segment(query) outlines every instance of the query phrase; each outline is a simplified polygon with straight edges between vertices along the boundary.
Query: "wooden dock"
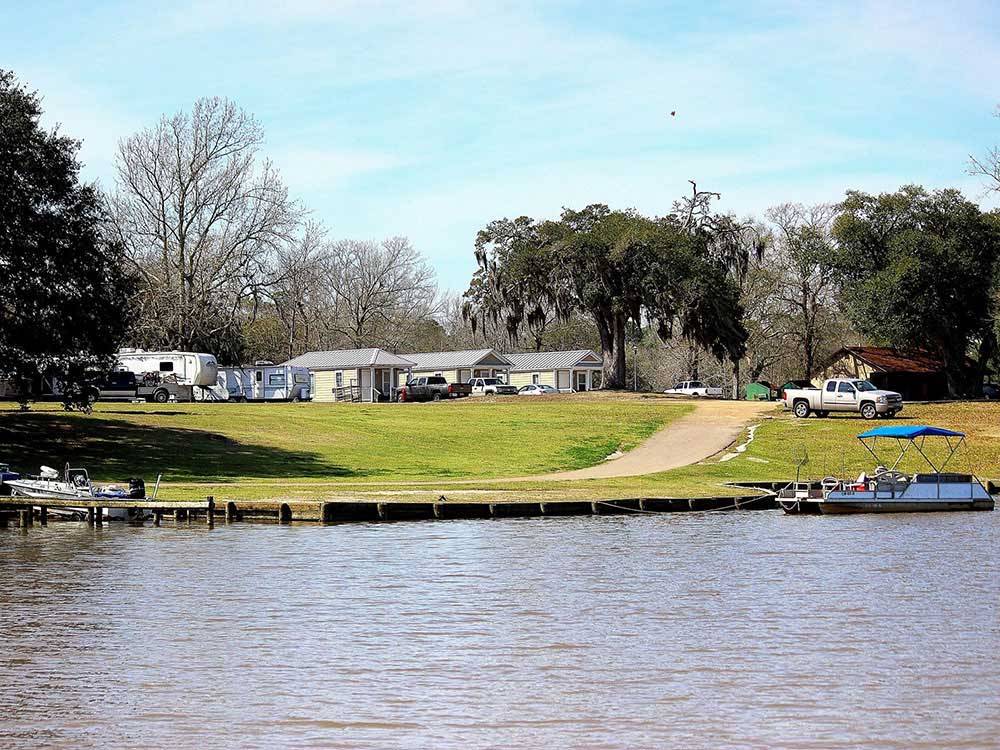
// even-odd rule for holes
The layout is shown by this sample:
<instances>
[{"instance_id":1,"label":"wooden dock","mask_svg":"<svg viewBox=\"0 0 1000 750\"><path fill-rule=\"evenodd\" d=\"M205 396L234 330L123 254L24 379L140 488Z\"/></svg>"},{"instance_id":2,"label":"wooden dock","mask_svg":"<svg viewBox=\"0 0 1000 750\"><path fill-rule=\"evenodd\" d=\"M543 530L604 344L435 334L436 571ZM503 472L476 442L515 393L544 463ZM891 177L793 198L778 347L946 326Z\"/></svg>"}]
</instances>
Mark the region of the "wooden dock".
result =
<instances>
[{"instance_id":1,"label":"wooden dock","mask_svg":"<svg viewBox=\"0 0 1000 750\"><path fill-rule=\"evenodd\" d=\"M473 519L645 514L700 511L765 510L778 508L773 497L754 494L735 497L601 499L595 500L549 500L542 502L508 502L498 503L455 501L424 502L331 500L327 501L231 501L217 504L212 496L200 501L166 501L113 500L102 498L80 499L0 497L0 528L9 526L11 518L15 516L21 526L31 526L36 519L42 525L47 525L50 508L86 509L88 524L101 526L104 508L121 508L152 512L154 525L160 525L164 517L176 522L191 523L197 520L212 525L218 518L230 523L239 521L288 523L307 522L324 524L418 520Z\"/></svg>"},{"instance_id":2,"label":"wooden dock","mask_svg":"<svg viewBox=\"0 0 1000 750\"><path fill-rule=\"evenodd\" d=\"M152 513L154 525L160 525L164 516L170 514L175 520L190 520L200 515L209 524L214 523L214 498L210 497L200 501L178 501L99 498L32 498L17 496L0 496L0 528L8 527L12 516L16 516L21 526L32 526L36 517L41 525L48 525L49 509L80 509L85 511L88 525L100 526L104 523L103 514L104 509L123 509Z\"/></svg>"}]
</instances>

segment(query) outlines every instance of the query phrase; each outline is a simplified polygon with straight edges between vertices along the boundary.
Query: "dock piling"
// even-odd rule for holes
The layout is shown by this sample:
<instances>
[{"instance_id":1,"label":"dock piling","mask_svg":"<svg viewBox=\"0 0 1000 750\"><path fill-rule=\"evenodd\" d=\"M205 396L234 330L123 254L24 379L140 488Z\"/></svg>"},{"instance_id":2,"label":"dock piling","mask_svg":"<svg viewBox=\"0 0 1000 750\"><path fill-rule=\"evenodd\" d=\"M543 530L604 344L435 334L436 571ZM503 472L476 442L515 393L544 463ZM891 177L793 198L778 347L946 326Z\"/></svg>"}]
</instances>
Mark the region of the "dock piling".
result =
<instances>
[{"instance_id":1,"label":"dock piling","mask_svg":"<svg viewBox=\"0 0 1000 750\"><path fill-rule=\"evenodd\" d=\"M236 502L230 501L225 504L225 520L227 524L237 520L238 512Z\"/></svg>"},{"instance_id":2,"label":"dock piling","mask_svg":"<svg viewBox=\"0 0 1000 750\"><path fill-rule=\"evenodd\" d=\"M31 508L19 510L19 523L22 528L26 528L32 526L32 512Z\"/></svg>"},{"instance_id":3,"label":"dock piling","mask_svg":"<svg viewBox=\"0 0 1000 750\"><path fill-rule=\"evenodd\" d=\"M280 524L290 524L292 520L292 513L290 505L287 503L281 503L279 510L279 517L278 519Z\"/></svg>"},{"instance_id":4,"label":"dock piling","mask_svg":"<svg viewBox=\"0 0 1000 750\"><path fill-rule=\"evenodd\" d=\"M40 506L39 517L40 525L47 526L48 520L48 510L47 506L42 505L44 506Z\"/></svg>"},{"instance_id":5,"label":"dock piling","mask_svg":"<svg viewBox=\"0 0 1000 750\"><path fill-rule=\"evenodd\" d=\"M87 524L93 527L95 519L95 513L93 507L87 507Z\"/></svg>"},{"instance_id":6,"label":"dock piling","mask_svg":"<svg viewBox=\"0 0 1000 750\"><path fill-rule=\"evenodd\" d=\"M163 513L161 510L155 510L154 513L154 526L158 527L161 525Z\"/></svg>"},{"instance_id":7,"label":"dock piling","mask_svg":"<svg viewBox=\"0 0 1000 750\"><path fill-rule=\"evenodd\" d=\"M94 525L97 527L101 527L103 524L103 508L98 506L94 510Z\"/></svg>"},{"instance_id":8,"label":"dock piling","mask_svg":"<svg viewBox=\"0 0 1000 750\"><path fill-rule=\"evenodd\" d=\"M207 496L207 503L206 520L209 527L214 527L214 496Z\"/></svg>"}]
</instances>

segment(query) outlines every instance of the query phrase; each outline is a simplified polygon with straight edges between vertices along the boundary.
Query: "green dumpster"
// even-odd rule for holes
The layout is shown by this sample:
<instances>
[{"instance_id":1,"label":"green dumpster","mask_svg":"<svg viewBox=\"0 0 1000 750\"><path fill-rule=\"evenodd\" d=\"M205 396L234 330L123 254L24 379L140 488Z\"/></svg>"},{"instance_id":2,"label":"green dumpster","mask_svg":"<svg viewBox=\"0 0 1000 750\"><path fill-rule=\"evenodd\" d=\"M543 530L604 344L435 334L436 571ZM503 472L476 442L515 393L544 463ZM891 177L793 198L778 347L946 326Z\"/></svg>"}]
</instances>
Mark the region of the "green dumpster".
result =
<instances>
[{"instance_id":1,"label":"green dumpster","mask_svg":"<svg viewBox=\"0 0 1000 750\"><path fill-rule=\"evenodd\" d=\"M748 384L745 389L745 400L754 401L768 401L772 400L773 395L773 390L770 384L766 382L754 382Z\"/></svg>"}]
</instances>

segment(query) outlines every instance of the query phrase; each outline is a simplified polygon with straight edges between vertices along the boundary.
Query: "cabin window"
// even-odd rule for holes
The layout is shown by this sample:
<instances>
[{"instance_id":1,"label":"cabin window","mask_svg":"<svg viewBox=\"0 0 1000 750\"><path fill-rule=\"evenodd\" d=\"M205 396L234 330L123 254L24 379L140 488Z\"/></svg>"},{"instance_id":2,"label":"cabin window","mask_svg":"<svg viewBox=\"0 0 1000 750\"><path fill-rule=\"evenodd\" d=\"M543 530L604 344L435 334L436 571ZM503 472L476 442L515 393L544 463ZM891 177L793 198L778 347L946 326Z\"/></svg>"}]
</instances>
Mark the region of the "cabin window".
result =
<instances>
[{"instance_id":1,"label":"cabin window","mask_svg":"<svg viewBox=\"0 0 1000 750\"><path fill-rule=\"evenodd\" d=\"M273 386L281 386L285 385L285 377L283 373L274 373L268 375L268 385Z\"/></svg>"},{"instance_id":2,"label":"cabin window","mask_svg":"<svg viewBox=\"0 0 1000 750\"><path fill-rule=\"evenodd\" d=\"M160 361L159 364L159 372L174 372L174 363L171 361Z\"/></svg>"},{"instance_id":3,"label":"cabin window","mask_svg":"<svg viewBox=\"0 0 1000 750\"><path fill-rule=\"evenodd\" d=\"M538 373L533 373L532 376L532 384L537 385L538 385L540 381L540 377Z\"/></svg>"},{"instance_id":4,"label":"cabin window","mask_svg":"<svg viewBox=\"0 0 1000 750\"><path fill-rule=\"evenodd\" d=\"M335 382L337 388L343 387L343 373L339 371L335 375Z\"/></svg>"}]
</instances>

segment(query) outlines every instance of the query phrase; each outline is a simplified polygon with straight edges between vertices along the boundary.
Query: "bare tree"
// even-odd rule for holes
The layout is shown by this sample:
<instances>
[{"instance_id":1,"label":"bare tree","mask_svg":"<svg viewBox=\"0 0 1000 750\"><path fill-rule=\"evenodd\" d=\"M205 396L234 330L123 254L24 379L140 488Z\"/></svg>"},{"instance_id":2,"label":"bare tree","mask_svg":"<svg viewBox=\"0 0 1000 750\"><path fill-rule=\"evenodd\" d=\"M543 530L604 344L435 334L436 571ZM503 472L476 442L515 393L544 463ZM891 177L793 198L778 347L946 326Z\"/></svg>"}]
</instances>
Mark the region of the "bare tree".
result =
<instances>
[{"instance_id":1,"label":"bare tree","mask_svg":"<svg viewBox=\"0 0 1000 750\"><path fill-rule=\"evenodd\" d=\"M302 236L295 242L278 251L276 264L279 275L277 279L267 290L274 309L274 314L280 320L285 332L285 354L289 359L318 345L316 339L326 300L326 291L323 284L323 272L327 259L325 240L325 231L321 225L311 222L306 225Z\"/></svg>"},{"instance_id":2,"label":"bare tree","mask_svg":"<svg viewBox=\"0 0 1000 750\"><path fill-rule=\"evenodd\" d=\"M1000 192L1000 147L994 146L988 150L984 156L980 158L970 155L969 174L987 178L987 190L991 192ZM1000 119L1000 105L998 105L994 116Z\"/></svg>"},{"instance_id":3,"label":"bare tree","mask_svg":"<svg viewBox=\"0 0 1000 750\"><path fill-rule=\"evenodd\" d=\"M433 317L441 310L434 271L406 237L392 237L381 242L344 240L329 247L324 270L324 282L330 294L329 308L324 319L327 331L342 337L354 347L379 346L397 349L419 323Z\"/></svg>"},{"instance_id":4,"label":"bare tree","mask_svg":"<svg viewBox=\"0 0 1000 750\"><path fill-rule=\"evenodd\" d=\"M832 260L833 241L830 233L837 207L827 204L808 207L797 204L783 204L768 210L768 217L775 226L774 266L781 272L776 297L783 305L788 322L788 335L796 343L800 353L801 377L810 378L815 370L819 353L827 346L828 333L834 326L836 316L835 275Z\"/></svg>"},{"instance_id":5,"label":"bare tree","mask_svg":"<svg viewBox=\"0 0 1000 750\"><path fill-rule=\"evenodd\" d=\"M276 252L292 240L302 214L269 161L257 159L264 134L256 119L226 99L198 99L190 113L181 112L120 142L117 157L117 190L109 201L114 227L143 281L137 337L149 343L187 348L221 347L220 341L237 334L249 308L251 316L268 285L281 275L275 266Z\"/></svg>"}]
</instances>

